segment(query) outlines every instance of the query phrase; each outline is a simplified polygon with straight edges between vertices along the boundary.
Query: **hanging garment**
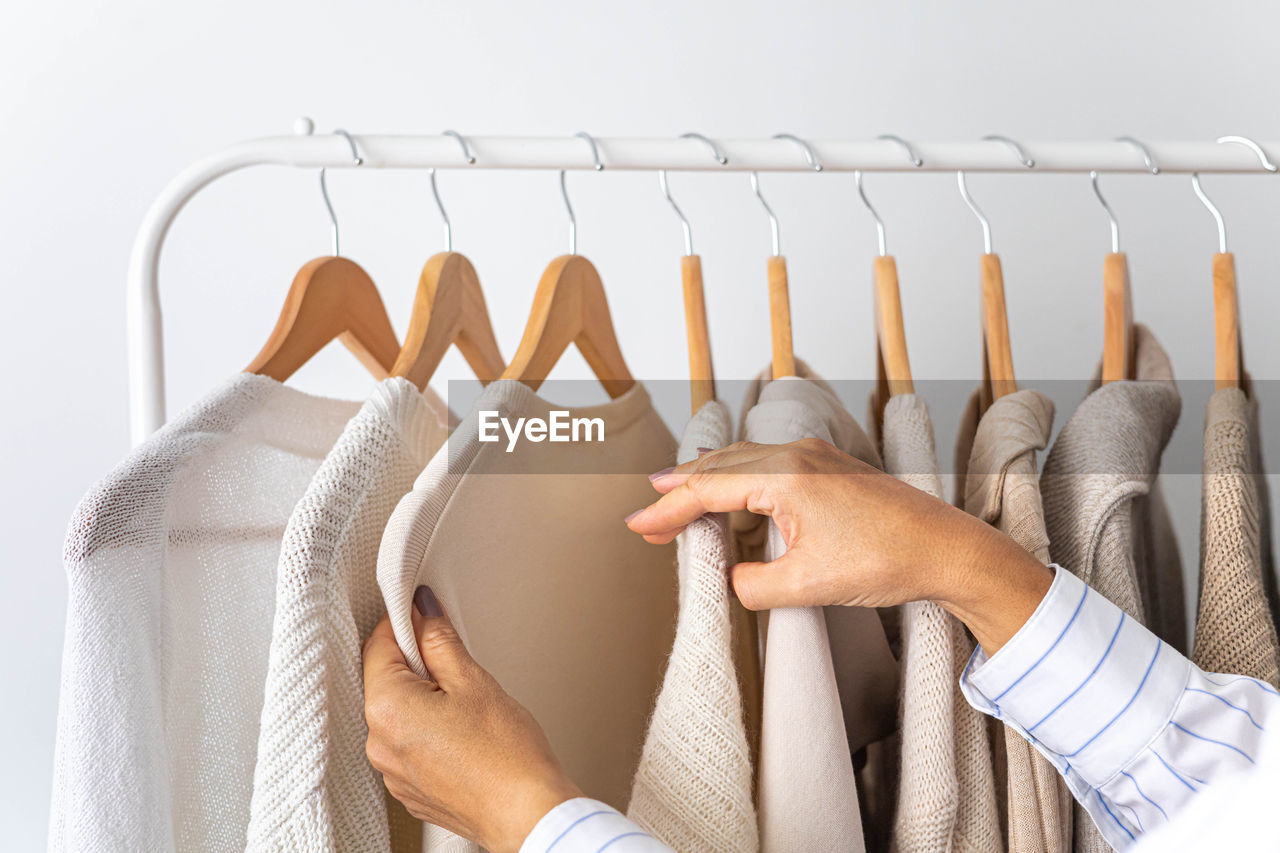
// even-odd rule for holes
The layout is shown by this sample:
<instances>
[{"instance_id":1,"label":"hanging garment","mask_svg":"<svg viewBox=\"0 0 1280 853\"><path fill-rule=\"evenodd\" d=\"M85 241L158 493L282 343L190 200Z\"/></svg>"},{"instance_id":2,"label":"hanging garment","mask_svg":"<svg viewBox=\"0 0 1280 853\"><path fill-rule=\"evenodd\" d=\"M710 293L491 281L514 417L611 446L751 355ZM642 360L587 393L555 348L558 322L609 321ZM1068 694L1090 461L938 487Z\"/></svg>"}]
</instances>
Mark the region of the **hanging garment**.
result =
<instances>
[{"instance_id":1,"label":"hanging garment","mask_svg":"<svg viewBox=\"0 0 1280 853\"><path fill-rule=\"evenodd\" d=\"M957 471L961 478L964 510L999 528L1042 562L1048 562L1048 544L1037 474L1036 452L1047 445L1053 420L1053 404L1047 397L1032 390L1022 390L997 398L979 418L979 395L975 391L962 418L957 455ZM1004 762L1001 774L1001 744L995 744L996 791L1004 791L1008 848L1015 853L1068 853L1071 849L1071 796L1057 770L1014 730L999 726L993 736L1002 740ZM980 849L1000 849L999 822L990 824L990 835L981 839Z\"/></svg>"},{"instance_id":2,"label":"hanging garment","mask_svg":"<svg viewBox=\"0 0 1280 853\"><path fill-rule=\"evenodd\" d=\"M1259 462L1260 435L1257 430L1257 402L1238 387L1215 390L1207 406L1204 447L1199 606L1194 635L1193 662L1205 670L1247 675L1280 687L1280 650L1265 587L1261 528L1270 525L1258 486L1264 479Z\"/></svg>"},{"instance_id":3,"label":"hanging garment","mask_svg":"<svg viewBox=\"0 0 1280 853\"><path fill-rule=\"evenodd\" d=\"M82 500L71 521L64 552L69 592L49 843L50 850L244 851L274 608L276 569L282 535L292 509L358 404L316 398L257 375L240 374L153 434Z\"/></svg>"},{"instance_id":4,"label":"hanging garment","mask_svg":"<svg viewBox=\"0 0 1280 853\"><path fill-rule=\"evenodd\" d=\"M851 752L890 734L896 726L897 667L876 611L867 607L782 608L769 612L764 653L763 706L758 795L761 848L766 853L801 850L862 850L864 843ZM870 441L825 382L796 377L767 381L768 371L749 388L745 403L744 438L761 443L784 443L805 438L820 438L879 468L879 457ZM761 519L768 527L763 559L774 560L786 551L776 526ZM804 364L796 362L802 377L814 376Z\"/></svg>"},{"instance_id":5,"label":"hanging garment","mask_svg":"<svg viewBox=\"0 0 1280 853\"><path fill-rule=\"evenodd\" d=\"M1178 650L1185 649L1185 612L1180 561L1171 523L1157 481L1160 459L1179 417L1181 402L1166 353L1144 325L1134 324L1134 379L1094 387L1064 426L1046 459L1041 485L1053 560L1073 573ZM1084 806L1075 806L1076 850L1105 852L1109 848Z\"/></svg>"},{"instance_id":6,"label":"hanging garment","mask_svg":"<svg viewBox=\"0 0 1280 853\"><path fill-rule=\"evenodd\" d=\"M963 624L934 602L920 601L902 606L902 642L899 714L901 740L896 807L892 831L892 849L901 853L935 853L942 850L997 852L1000 848L996 796L986 719L960 696L956 681L974 646ZM892 396L884 406L880 445L886 473L940 499L943 491L936 454L933 425L926 401L911 393Z\"/></svg>"},{"instance_id":7,"label":"hanging garment","mask_svg":"<svg viewBox=\"0 0 1280 853\"><path fill-rule=\"evenodd\" d=\"M654 492L644 475L672 464L676 445L641 384L604 405L564 410L570 418L600 419L604 440L568 442L518 440L511 451L503 428L495 429L500 440L484 442L482 424L501 417L514 426L518 418L550 419L553 407L520 382L505 380L492 383L394 511L382 538L377 576L399 644L414 672L426 676L410 620L413 593L419 584L431 585L474 657L538 720L567 772L588 795L624 810L643 743L646 723L674 637L677 597L673 548L652 546L626 528L623 517L653 500ZM432 827L426 845L433 850L452 837Z\"/></svg>"},{"instance_id":8,"label":"hanging garment","mask_svg":"<svg viewBox=\"0 0 1280 853\"><path fill-rule=\"evenodd\" d=\"M754 853L760 848L753 796L753 769L734 654L728 570L735 562L727 520L723 514L708 514L689 525L677 540L680 604L674 644L649 726L631 794L628 817L652 834L681 853ZM715 400L705 403L686 426L677 457L680 464L697 458L698 448L718 449L731 443L731 423L725 404Z\"/></svg>"},{"instance_id":9,"label":"hanging garment","mask_svg":"<svg viewBox=\"0 0 1280 853\"><path fill-rule=\"evenodd\" d=\"M330 850L383 852L406 847L390 842L398 829L420 845L422 826L387 796L382 780L367 760L361 660L363 642L385 610L376 579L376 561L383 530L396 504L449 434L446 405L429 389L425 395L403 378L385 379L344 430L299 501L285 529L276 580L276 604L254 776L247 851Z\"/></svg>"}]
</instances>

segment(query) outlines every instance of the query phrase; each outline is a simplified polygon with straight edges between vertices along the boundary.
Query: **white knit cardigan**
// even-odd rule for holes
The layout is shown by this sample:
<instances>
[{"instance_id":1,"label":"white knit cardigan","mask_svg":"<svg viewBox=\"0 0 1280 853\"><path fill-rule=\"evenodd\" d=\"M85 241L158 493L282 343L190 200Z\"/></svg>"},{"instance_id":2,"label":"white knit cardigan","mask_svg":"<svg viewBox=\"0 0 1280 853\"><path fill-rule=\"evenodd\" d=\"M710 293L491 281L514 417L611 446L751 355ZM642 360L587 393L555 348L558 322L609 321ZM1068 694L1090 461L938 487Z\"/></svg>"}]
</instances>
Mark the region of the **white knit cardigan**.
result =
<instances>
[{"instance_id":1,"label":"white knit cardigan","mask_svg":"<svg viewBox=\"0 0 1280 853\"><path fill-rule=\"evenodd\" d=\"M405 378L390 378L379 384L356 416L349 422L295 508L284 533L276 579L275 614L254 777L247 851L331 850L388 853L394 829L413 832L412 822L395 823L389 831L384 785L365 755L367 728L363 712L361 645L385 610L376 579L376 560L383 530L395 506L449 433L447 407L429 389L425 396Z\"/></svg>"},{"instance_id":2,"label":"white knit cardigan","mask_svg":"<svg viewBox=\"0 0 1280 853\"><path fill-rule=\"evenodd\" d=\"M83 498L70 523L64 553L69 592L48 849L56 851L240 851L244 849L274 606L276 565L286 521L324 456L359 405L311 397L265 377L241 374L157 431Z\"/></svg>"},{"instance_id":3,"label":"white knit cardigan","mask_svg":"<svg viewBox=\"0 0 1280 853\"><path fill-rule=\"evenodd\" d=\"M754 853L760 849L754 804L751 753L744 725L742 697L734 660L727 573L735 558L725 515L712 513L694 522L677 538L680 599L676 635L664 679L650 722L632 789L628 815L647 831L682 853ZM709 401L694 416L685 429L677 459L682 463L695 459L699 448L718 449L730 443L732 426L727 408L718 401Z\"/></svg>"}]
</instances>

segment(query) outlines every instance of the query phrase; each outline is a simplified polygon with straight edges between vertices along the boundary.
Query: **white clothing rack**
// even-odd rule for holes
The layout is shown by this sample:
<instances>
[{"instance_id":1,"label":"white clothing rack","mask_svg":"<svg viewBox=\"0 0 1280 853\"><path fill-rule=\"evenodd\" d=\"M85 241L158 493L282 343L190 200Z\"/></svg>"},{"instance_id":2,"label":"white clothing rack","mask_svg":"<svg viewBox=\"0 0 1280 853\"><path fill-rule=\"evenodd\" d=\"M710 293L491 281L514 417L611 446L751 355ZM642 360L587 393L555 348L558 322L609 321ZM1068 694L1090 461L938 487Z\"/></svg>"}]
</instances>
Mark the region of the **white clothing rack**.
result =
<instances>
[{"instance_id":1,"label":"white clothing rack","mask_svg":"<svg viewBox=\"0 0 1280 853\"><path fill-rule=\"evenodd\" d=\"M314 169L456 168L461 169L588 170L596 168L591 146L581 137L466 137L476 162L467 165L457 139L442 135L352 135L363 162L355 164L348 142L339 134L275 136L242 142L192 164L169 183L146 213L133 247L128 275L128 321L131 440L136 446L166 421L162 322L158 284L159 257L167 231L180 210L199 190L226 174L249 166L278 165ZM997 140L911 143L923 163L915 167L901 144L890 140L807 140L824 172L879 171L1053 172L1058 173L1150 173L1139 148L1123 141L1019 142L1034 166L1028 167L1007 144ZM595 141L604 170L762 171L781 172L814 171L799 144L786 138L715 140L728 162L719 165L705 141L688 138L596 137ZM1256 154L1243 146L1201 142L1143 142L1162 174L1219 173L1268 174ZM1280 151L1280 143L1259 143L1264 151Z\"/></svg>"}]
</instances>

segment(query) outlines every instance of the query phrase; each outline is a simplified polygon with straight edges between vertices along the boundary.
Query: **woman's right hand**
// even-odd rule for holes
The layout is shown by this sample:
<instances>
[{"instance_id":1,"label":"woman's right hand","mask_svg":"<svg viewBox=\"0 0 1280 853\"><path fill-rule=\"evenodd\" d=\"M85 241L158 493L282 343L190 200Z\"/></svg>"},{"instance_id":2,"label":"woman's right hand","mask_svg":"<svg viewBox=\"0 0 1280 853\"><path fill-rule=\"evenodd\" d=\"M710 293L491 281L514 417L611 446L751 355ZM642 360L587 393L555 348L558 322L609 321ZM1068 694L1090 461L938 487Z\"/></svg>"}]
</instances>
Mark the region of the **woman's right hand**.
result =
<instances>
[{"instance_id":1,"label":"woman's right hand","mask_svg":"<svg viewBox=\"0 0 1280 853\"><path fill-rule=\"evenodd\" d=\"M629 527L653 544L665 544L704 513L746 510L771 517L787 546L786 554L770 563L738 563L730 573L736 596L749 610L825 605L889 606L921 599L936 600L967 624L989 654L994 654L1032 614L1052 582L1053 572L1000 531L939 499L902 482L816 438L781 445L761 445L743 441L653 477L653 486L663 497L626 520Z\"/></svg>"}]
</instances>

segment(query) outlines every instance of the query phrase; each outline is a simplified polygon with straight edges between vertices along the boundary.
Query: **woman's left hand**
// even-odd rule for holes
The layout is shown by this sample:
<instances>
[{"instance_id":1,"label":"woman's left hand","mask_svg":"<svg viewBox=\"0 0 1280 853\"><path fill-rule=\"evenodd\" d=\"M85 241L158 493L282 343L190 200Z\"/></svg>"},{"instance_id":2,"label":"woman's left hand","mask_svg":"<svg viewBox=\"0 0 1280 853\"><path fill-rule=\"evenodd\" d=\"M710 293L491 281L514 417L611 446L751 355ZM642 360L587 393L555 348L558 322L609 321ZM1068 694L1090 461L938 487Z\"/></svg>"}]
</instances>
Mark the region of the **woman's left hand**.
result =
<instances>
[{"instance_id":1,"label":"woman's left hand","mask_svg":"<svg viewBox=\"0 0 1280 853\"><path fill-rule=\"evenodd\" d=\"M473 840L495 853L517 850L541 817L561 802L583 795L564 773L538 723L469 654L429 587L418 587L413 618L419 650L433 680L423 680L409 668L386 616L380 621L364 646L365 714L369 729L367 754L374 767L381 772L388 790L416 817Z\"/></svg>"}]
</instances>

